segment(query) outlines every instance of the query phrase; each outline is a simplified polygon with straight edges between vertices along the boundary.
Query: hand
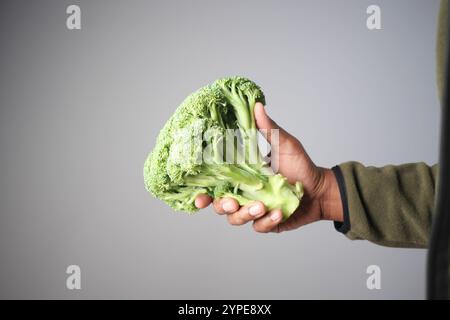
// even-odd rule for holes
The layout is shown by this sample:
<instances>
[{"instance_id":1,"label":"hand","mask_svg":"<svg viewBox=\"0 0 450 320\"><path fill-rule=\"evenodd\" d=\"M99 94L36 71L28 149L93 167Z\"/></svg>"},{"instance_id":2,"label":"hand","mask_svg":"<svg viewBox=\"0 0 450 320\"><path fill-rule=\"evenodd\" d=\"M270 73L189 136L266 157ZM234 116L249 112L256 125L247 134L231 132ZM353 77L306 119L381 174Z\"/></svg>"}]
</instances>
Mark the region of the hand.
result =
<instances>
[{"instance_id":1,"label":"hand","mask_svg":"<svg viewBox=\"0 0 450 320\"><path fill-rule=\"evenodd\" d=\"M299 207L286 221L282 222L282 212L278 209L267 212L262 202L253 202L240 208L237 201L231 198L225 198L212 200L208 195L201 195L196 198L195 205L199 208L206 208L213 200L213 205L216 212L221 215L226 214L228 221L231 225L242 225L253 220L253 226L256 232L281 232L296 229L304 225L321 220L343 221L343 211L337 182L333 172L329 169L318 167L314 164L299 141L276 124L266 113L264 106L258 102L255 107L255 118L258 129L266 129L261 131L270 144L270 137L266 133L273 129L279 129L279 156L278 163L279 173L286 177L290 183L301 182L304 188L304 194Z\"/></svg>"}]
</instances>

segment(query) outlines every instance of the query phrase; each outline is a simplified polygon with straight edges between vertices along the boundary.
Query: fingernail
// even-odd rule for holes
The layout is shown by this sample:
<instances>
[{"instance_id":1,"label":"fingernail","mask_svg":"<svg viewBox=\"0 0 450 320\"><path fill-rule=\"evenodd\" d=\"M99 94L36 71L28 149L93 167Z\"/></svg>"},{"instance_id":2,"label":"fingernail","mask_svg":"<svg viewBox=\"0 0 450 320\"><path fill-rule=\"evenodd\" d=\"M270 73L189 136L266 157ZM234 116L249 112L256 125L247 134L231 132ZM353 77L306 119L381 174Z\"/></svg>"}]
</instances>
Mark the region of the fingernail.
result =
<instances>
[{"instance_id":1,"label":"fingernail","mask_svg":"<svg viewBox=\"0 0 450 320\"><path fill-rule=\"evenodd\" d=\"M233 211L234 207L234 204L230 201L225 201L222 205L223 210L227 212L229 212Z\"/></svg>"},{"instance_id":2,"label":"fingernail","mask_svg":"<svg viewBox=\"0 0 450 320\"><path fill-rule=\"evenodd\" d=\"M271 220L273 221L277 221L281 219L281 212L277 211L273 212L270 216Z\"/></svg>"},{"instance_id":3,"label":"fingernail","mask_svg":"<svg viewBox=\"0 0 450 320\"><path fill-rule=\"evenodd\" d=\"M259 205L254 205L250 207L248 211L251 216L257 216L261 214L262 213L261 206Z\"/></svg>"}]
</instances>

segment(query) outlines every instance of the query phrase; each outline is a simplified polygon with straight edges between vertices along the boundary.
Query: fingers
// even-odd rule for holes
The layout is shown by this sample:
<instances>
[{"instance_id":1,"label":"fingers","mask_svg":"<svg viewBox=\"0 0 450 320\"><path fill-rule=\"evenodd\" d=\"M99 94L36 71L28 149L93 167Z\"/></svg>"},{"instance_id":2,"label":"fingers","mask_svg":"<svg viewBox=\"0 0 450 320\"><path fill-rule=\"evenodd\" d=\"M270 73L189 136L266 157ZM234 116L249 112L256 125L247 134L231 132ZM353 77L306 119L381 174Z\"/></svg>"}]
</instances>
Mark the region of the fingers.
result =
<instances>
[{"instance_id":1,"label":"fingers","mask_svg":"<svg viewBox=\"0 0 450 320\"><path fill-rule=\"evenodd\" d=\"M238 202L232 198L223 198L213 199L209 196L205 194L200 194L202 195L197 196L195 200L195 206L200 209L206 208L213 201L213 206L215 210L218 214L233 213L239 210L240 207Z\"/></svg>"},{"instance_id":2,"label":"fingers","mask_svg":"<svg viewBox=\"0 0 450 320\"><path fill-rule=\"evenodd\" d=\"M212 202L215 211L220 215L227 214L227 219L230 224L236 226L243 225L250 221L254 221L253 226L254 230L261 233L286 231L284 230L280 230L280 226L287 230L291 229L284 223L279 224L282 220L282 212L278 209L273 210L266 214L266 209L263 203L259 201L253 202L244 206L240 207L238 202L232 198L228 198L214 199L214 201L207 195L200 195L196 198L195 203L196 207L201 208L205 208Z\"/></svg>"},{"instance_id":3,"label":"fingers","mask_svg":"<svg viewBox=\"0 0 450 320\"><path fill-rule=\"evenodd\" d=\"M200 209L202 209L208 206L212 201L211 197L205 194L200 194L202 195L197 196L195 200L195 206Z\"/></svg>"},{"instance_id":4,"label":"fingers","mask_svg":"<svg viewBox=\"0 0 450 320\"><path fill-rule=\"evenodd\" d=\"M231 198L219 198L214 200L213 205L214 209L218 214L233 213L239 210L239 204L235 199Z\"/></svg>"},{"instance_id":5,"label":"fingers","mask_svg":"<svg viewBox=\"0 0 450 320\"><path fill-rule=\"evenodd\" d=\"M275 209L270 212L262 217L254 221L253 226L254 230L261 233L276 232L278 228L279 223L282 221L282 214L281 210L277 209Z\"/></svg>"},{"instance_id":6,"label":"fingers","mask_svg":"<svg viewBox=\"0 0 450 320\"><path fill-rule=\"evenodd\" d=\"M227 215L228 222L232 225L242 225L248 222L259 218L265 214L266 210L264 205L261 201L257 201L246 205L242 207L237 211L233 213Z\"/></svg>"}]
</instances>

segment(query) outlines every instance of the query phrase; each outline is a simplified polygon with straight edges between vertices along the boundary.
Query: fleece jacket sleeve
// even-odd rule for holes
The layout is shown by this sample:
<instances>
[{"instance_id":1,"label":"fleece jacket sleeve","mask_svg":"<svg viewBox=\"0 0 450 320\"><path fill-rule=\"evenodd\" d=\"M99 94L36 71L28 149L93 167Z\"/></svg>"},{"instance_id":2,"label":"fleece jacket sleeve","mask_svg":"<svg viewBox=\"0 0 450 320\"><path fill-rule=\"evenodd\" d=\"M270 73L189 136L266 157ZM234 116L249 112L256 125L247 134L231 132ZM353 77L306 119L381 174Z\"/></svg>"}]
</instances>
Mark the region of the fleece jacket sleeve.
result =
<instances>
[{"instance_id":1,"label":"fleece jacket sleeve","mask_svg":"<svg viewBox=\"0 0 450 320\"><path fill-rule=\"evenodd\" d=\"M383 246L421 248L427 247L431 227L432 215L434 207L435 189L438 165L430 167L424 163L413 163L396 166L390 165L379 168L371 166L367 167L357 162L347 162L333 168L339 187L344 210L344 223L335 223L335 228L351 239L364 239Z\"/></svg>"}]
</instances>

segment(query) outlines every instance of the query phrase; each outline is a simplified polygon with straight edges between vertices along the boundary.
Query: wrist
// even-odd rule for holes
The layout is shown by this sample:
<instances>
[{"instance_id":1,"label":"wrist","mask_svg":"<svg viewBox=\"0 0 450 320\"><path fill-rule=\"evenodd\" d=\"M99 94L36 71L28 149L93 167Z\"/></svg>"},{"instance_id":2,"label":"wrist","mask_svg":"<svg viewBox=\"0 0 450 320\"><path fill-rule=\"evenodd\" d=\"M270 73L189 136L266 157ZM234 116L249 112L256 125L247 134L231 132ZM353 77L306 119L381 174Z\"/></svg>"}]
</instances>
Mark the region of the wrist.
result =
<instances>
[{"instance_id":1,"label":"wrist","mask_svg":"<svg viewBox=\"0 0 450 320\"><path fill-rule=\"evenodd\" d=\"M333 171L330 169L322 168L323 182L323 191L319 199L322 220L330 220L339 222L343 222L343 209L341 197L336 177Z\"/></svg>"}]
</instances>

